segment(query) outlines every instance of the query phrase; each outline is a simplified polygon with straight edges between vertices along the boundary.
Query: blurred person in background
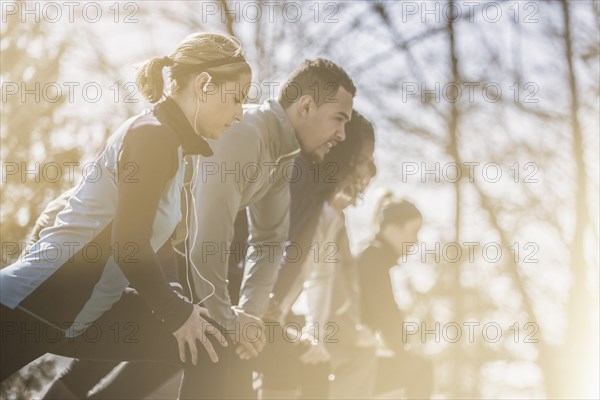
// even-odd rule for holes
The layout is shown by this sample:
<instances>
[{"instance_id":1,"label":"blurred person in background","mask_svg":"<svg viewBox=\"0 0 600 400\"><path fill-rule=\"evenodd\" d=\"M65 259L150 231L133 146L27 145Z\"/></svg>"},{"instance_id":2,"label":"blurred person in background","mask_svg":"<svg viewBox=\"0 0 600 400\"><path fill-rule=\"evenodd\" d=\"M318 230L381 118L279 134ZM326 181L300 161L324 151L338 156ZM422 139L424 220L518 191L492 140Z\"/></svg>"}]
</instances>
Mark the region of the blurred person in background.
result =
<instances>
[{"instance_id":1,"label":"blurred person in background","mask_svg":"<svg viewBox=\"0 0 600 400\"><path fill-rule=\"evenodd\" d=\"M386 393L398 393L399 388L406 399L429 399L433 391L433 373L432 364L425 358L405 348L402 337L404 317L395 300L390 273L391 268L397 265L411 245L416 244L423 221L422 214L416 206L409 201L395 198L392 193L386 193L381 199L377 208L375 220L377 233L367 247L361 252L356 261L358 276L358 288L361 324L372 333L377 332L383 341L383 346L392 352L386 356L377 358L377 376L374 388L374 395L382 395Z\"/></svg>"},{"instance_id":2,"label":"blurred person in background","mask_svg":"<svg viewBox=\"0 0 600 400\"><path fill-rule=\"evenodd\" d=\"M389 193L383 196L377 208L377 233L366 249L354 261L348 247L342 245L347 239L341 210L354 203L355 193L360 193L369 180L365 180L339 194L331 201L332 208L328 216L324 211L320 223L323 229L337 229L341 231L336 242L340 244L340 258L343 262L322 262L315 265L304 285L308 309L306 316L306 328L323 335L320 339L324 344L331 358L332 376L330 399L366 399L391 393L396 396L399 392L406 398L430 398L432 391L432 369L425 360L404 350L401 335L403 318L395 301L389 269L395 266L410 245L415 244L422 224L421 213L413 204L405 200L397 200ZM377 350L384 348L392 350L392 356L380 357ZM376 333L380 333L383 343L378 343Z\"/></svg>"}]
</instances>

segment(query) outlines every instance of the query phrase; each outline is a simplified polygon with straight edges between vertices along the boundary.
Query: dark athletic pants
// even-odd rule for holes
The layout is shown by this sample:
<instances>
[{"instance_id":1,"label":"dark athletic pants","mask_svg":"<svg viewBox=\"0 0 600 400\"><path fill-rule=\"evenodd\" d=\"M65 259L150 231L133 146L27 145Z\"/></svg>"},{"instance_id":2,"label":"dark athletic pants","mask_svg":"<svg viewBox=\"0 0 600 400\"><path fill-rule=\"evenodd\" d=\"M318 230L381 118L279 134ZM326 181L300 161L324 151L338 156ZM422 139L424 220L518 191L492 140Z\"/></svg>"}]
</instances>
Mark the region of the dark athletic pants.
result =
<instances>
[{"instance_id":1,"label":"dark athletic pants","mask_svg":"<svg viewBox=\"0 0 600 400\"><path fill-rule=\"evenodd\" d=\"M181 370L181 365L166 364L158 362L136 361L130 361L125 364L96 390L90 397L95 399L122 398L140 399L148 396L169 380ZM67 368L60 373L55 382L60 381L74 394L79 398L87 398L90 391L115 368L120 365L121 361L102 361L95 359L74 359L69 364ZM252 389L252 368L235 355L231 362L232 371L222 373L232 375L230 381L226 382L221 379L210 380L205 383L204 390L211 393L220 393L225 398L251 398L254 393ZM228 278L233 289L232 297L236 297L241 279L241 269L233 266L230 270ZM184 386L190 383L184 379L182 389L182 394L186 391ZM50 393L51 396L59 396L59 393ZM204 351L203 347L198 350Z\"/></svg>"},{"instance_id":2,"label":"dark athletic pants","mask_svg":"<svg viewBox=\"0 0 600 400\"><path fill-rule=\"evenodd\" d=\"M302 399L324 399L328 396L330 365L326 363L315 365L305 365L300 362L300 356L307 349L304 345L283 340L281 329L276 326L264 350L258 357L247 361L241 360L234 354L228 365L228 378L226 382L222 379L206 382L204 387L208 392L221 394L222 398L239 399L257 398L252 389L252 371L260 371L263 376L262 388L279 391L300 390ZM90 396L97 399L118 398L140 399L146 397L171 378L179 371L179 366L148 362L129 362ZM118 364L74 359L70 366L59 379L80 398L84 398L97 383Z\"/></svg>"},{"instance_id":3,"label":"dark athletic pants","mask_svg":"<svg viewBox=\"0 0 600 400\"><path fill-rule=\"evenodd\" d=\"M88 398L95 399L141 399L150 395L169 380L181 370L180 366L166 363L147 361L131 361L122 363L109 361L74 359L69 364L61 373L52 385L52 389L47 393L45 398L65 398L68 394L61 393L62 388L55 388L56 382L61 382L78 399ZM89 396L88 393L117 366L122 366ZM177 396L176 392L172 395Z\"/></svg>"},{"instance_id":4,"label":"dark athletic pants","mask_svg":"<svg viewBox=\"0 0 600 400\"><path fill-rule=\"evenodd\" d=\"M219 364L212 363L202 345L198 342L198 366L192 366L189 350L187 356L188 361L185 365L180 362L177 343L174 337L154 316L137 292L128 290L114 306L106 312L80 335L74 338L65 338L59 330L38 320L18 308L14 310L0 305L1 346L0 357L0 381L2 381L32 361L47 353L90 360L115 361L150 361L170 364L177 368L184 368L185 372L181 388L181 398L220 398L222 393L209 388L218 389L227 379L227 367L233 354L230 346L224 349L211 335L209 337L219 357Z\"/></svg>"}]
</instances>

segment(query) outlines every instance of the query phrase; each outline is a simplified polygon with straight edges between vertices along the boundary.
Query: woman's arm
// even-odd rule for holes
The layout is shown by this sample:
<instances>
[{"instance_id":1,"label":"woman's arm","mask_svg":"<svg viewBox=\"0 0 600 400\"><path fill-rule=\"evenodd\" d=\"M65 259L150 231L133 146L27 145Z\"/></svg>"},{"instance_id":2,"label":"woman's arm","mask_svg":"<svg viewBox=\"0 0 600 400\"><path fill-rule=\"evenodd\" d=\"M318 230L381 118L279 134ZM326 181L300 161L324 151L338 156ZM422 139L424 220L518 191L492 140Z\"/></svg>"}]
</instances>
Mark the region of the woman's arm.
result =
<instances>
[{"instance_id":1,"label":"woman's arm","mask_svg":"<svg viewBox=\"0 0 600 400\"><path fill-rule=\"evenodd\" d=\"M156 253L158 259L166 278L170 284L171 288L181 295L185 296L182 283L180 280L179 269L177 258L174 248L173 241L174 233Z\"/></svg>"},{"instance_id":2,"label":"woman's arm","mask_svg":"<svg viewBox=\"0 0 600 400\"><path fill-rule=\"evenodd\" d=\"M125 137L119 159L119 177L128 175L128 179L120 179L116 211L112 228L112 244L120 255L131 254L135 251L133 257L116 257L116 261L129 281L131 286L139 292L159 319L163 321L171 331L177 330L188 318L192 312L193 307L178 296L171 288L162 270L161 265L151 246L154 222L160 200L167 182L174 176L178 166L177 143L172 133L159 126L146 126L129 130Z\"/></svg>"},{"instance_id":3,"label":"woman's arm","mask_svg":"<svg viewBox=\"0 0 600 400\"><path fill-rule=\"evenodd\" d=\"M322 251L319 251L314 254L310 254L305 261L308 276L304 286L304 291L306 295L308 308L306 318L306 329L314 328L316 332L324 332L324 328L330 319L332 305L334 281L340 260L340 255L337 250L331 258ZM339 246L338 239L344 226L344 218L335 211L326 203L321 212L315 238L315 244L319 250L327 249L331 244Z\"/></svg>"}]
</instances>

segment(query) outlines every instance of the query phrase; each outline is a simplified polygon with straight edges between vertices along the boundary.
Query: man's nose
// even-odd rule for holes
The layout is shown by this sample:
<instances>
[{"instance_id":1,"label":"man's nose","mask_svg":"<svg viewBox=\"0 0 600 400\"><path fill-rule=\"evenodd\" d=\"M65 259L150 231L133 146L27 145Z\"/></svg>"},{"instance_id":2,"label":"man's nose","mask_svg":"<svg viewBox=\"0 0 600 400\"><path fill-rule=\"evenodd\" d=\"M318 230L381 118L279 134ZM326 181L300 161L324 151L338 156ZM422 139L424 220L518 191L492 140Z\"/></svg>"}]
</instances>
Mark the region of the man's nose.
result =
<instances>
[{"instance_id":1,"label":"man's nose","mask_svg":"<svg viewBox=\"0 0 600 400\"><path fill-rule=\"evenodd\" d=\"M345 129L345 125L341 125L343 126L341 128L337 130L336 135L336 139L341 142L342 141L344 141L346 137Z\"/></svg>"}]
</instances>

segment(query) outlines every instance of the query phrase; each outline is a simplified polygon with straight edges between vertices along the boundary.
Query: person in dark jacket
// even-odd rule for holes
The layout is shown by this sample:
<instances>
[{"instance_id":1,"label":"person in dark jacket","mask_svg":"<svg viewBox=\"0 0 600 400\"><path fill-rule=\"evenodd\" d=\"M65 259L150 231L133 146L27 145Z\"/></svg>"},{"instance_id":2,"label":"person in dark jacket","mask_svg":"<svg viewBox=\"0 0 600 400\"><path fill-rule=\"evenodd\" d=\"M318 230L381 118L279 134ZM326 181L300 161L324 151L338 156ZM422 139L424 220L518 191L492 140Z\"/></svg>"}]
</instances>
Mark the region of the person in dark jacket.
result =
<instances>
[{"instance_id":1,"label":"person in dark jacket","mask_svg":"<svg viewBox=\"0 0 600 400\"><path fill-rule=\"evenodd\" d=\"M422 224L422 217L420 211L410 202L406 200L396 201L391 194L386 194L382 199L378 214L378 231L374 238L357 259L360 284L360 298L361 320L372 328L381 332L387 345L397 350L401 344L398 338L402 322L398 315L398 308L395 301L389 274L389 270L396 265L398 261L404 254L409 246L416 243L418 233Z\"/></svg>"},{"instance_id":2,"label":"person in dark jacket","mask_svg":"<svg viewBox=\"0 0 600 400\"><path fill-rule=\"evenodd\" d=\"M421 213L415 205L409 201L396 199L391 193L387 193L381 199L376 218L378 231L371 243L361 253L357 259L360 293L360 312L362 323L374 332L379 332L386 346L393 351L394 357L378 358L378 371L374 389L376 394L401 388L408 399L426 399L431 397L433 389L433 372L431 364L424 358L405 350L401 332L404 318L395 301L390 274L390 269L398 264L399 259L404 255L409 247L417 242L423 219Z\"/></svg>"}]
</instances>

